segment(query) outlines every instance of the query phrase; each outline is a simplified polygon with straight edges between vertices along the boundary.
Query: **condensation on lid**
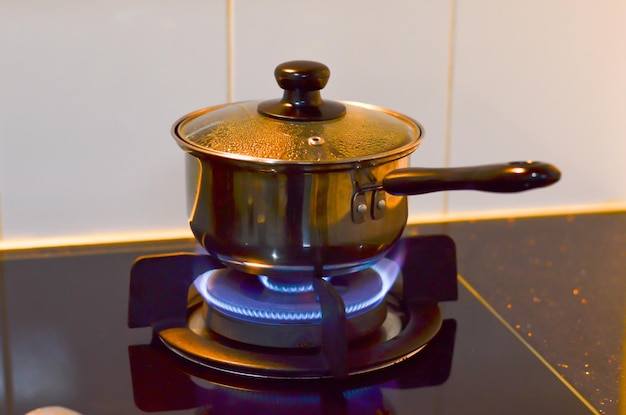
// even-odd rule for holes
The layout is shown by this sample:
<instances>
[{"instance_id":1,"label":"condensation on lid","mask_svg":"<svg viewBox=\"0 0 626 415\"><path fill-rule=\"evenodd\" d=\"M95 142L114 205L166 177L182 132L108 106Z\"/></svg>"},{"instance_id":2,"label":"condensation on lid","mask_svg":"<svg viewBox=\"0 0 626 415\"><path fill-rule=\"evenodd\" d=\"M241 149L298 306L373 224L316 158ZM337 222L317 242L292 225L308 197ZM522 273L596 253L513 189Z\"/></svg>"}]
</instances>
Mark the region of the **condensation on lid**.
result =
<instances>
[{"instance_id":1,"label":"condensation on lid","mask_svg":"<svg viewBox=\"0 0 626 415\"><path fill-rule=\"evenodd\" d=\"M400 114L377 107L361 104L344 102L347 108L346 115L337 119L326 121L310 121L300 122L277 120L257 113L258 101L249 101L209 108L195 112L181 119L175 127L174 134L186 144L190 144L193 148L210 154L243 156L258 159L298 162L339 162L364 158L368 159L394 152L412 152L418 144L422 134L421 128L417 122Z\"/></svg>"}]
</instances>

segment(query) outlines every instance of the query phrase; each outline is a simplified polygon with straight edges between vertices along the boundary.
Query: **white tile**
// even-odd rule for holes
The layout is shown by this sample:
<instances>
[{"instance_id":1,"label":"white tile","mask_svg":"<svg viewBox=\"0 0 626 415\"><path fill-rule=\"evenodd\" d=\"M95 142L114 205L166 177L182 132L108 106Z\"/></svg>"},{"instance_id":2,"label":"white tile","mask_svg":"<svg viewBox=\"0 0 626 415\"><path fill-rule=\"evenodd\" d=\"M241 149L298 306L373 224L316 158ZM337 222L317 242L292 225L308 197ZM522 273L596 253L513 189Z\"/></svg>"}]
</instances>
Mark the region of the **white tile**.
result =
<instances>
[{"instance_id":1,"label":"white tile","mask_svg":"<svg viewBox=\"0 0 626 415\"><path fill-rule=\"evenodd\" d=\"M322 95L330 99L358 101L379 105L404 113L418 120L425 126L426 137L422 145L411 158L411 166L442 166L444 162L445 140L445 124L450 10L447 2L415 1L337 1L325 0L315 2L268 0L234 0L234 100L278 98L282 93L272 77L276 64L295 59L317 60L328 65L331 71L331 78ZM442 194L411 197L411 215L440 213L442 209Z\"/></svg>"},{"instance_id":2,"label":"white tile","mask_svg":"<svg viewBox=\"0 0 626 415\"><path fill-rule=\"evenodd\" d=\"M0 91L0 180L2 232L5 240L186 228L183 155L170 136L170 127L176 119L187 112L226 101L226 12L224 2L127 0L85 2L76 0L49 2L27 0L0 2Z\"/></svg>"},{"instance_id":3,"label":"white tile","mask_svg":"<svg viewBox=\"0 0 626 415\"><path fill-rule=\"evenodd\" d=\"M515 195L493 195L469 192L454 192L450 194L450 211L454 212L584 205L626 201L626 141L623 136L626 129L626 24L626 3L610 1L508 1L485 0L458 3L456 34L455 72L453 88L451 164L457 165L515 160L536 159L554 163L563 171L562 181L551 188Z\"/></svg>"}]
</instances>

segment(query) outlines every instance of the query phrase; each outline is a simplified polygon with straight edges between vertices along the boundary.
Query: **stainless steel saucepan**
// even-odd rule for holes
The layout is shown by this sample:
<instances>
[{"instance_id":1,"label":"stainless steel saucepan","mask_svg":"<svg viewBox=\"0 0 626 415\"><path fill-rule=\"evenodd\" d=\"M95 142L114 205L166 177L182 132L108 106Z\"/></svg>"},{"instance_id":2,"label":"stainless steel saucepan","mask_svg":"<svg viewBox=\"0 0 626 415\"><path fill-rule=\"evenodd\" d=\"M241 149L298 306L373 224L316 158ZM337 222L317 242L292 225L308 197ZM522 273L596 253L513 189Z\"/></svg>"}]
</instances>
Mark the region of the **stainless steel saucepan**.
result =
<instances>
[{"instance_id":1,"label":"stainless steel saucepan","mask_svg":"<svg viewBox=\"0 0 626 415\"><path fill-rule=\"evenodd\" d=\"M460 168L408 168L409 155L417 148L423 138L423 128L418 122L402 114L367 104L322 100L319 91L326 85L330 72L326 66L312 61L291 61L276 67L275 76L284 93L282 99L257 102L240 102L203 109L187 115L176 122L171 133L187 155L188 205L190 226L195 236L208 252L228 266L245 272L292 280L321 275L331 276L352 272L370 266L385 254L402 234L408 215L407 196L443 190L473 189L494 192L517 192L549 185L560 179L560 171L552 165L529 161Z\"/></svg>"}]
</instances>

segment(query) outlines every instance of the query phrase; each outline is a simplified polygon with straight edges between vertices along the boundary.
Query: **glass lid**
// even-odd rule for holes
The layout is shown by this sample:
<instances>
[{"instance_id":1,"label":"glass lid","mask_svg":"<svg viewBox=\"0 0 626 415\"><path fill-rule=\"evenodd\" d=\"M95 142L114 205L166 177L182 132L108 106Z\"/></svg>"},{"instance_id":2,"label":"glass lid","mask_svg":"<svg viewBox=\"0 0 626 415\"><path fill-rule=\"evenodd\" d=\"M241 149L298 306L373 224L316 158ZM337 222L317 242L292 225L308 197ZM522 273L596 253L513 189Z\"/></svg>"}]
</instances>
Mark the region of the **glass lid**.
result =
<instances>
[{"instance_id":1,"label":"glass lid","mask_svg":"<svg viewBox=\"0 0 626 415\"><path fill-rule=\"evenodd\" d=\"M422 135L421 128L417 122L401 114L366 104L322 100L319 92L325 85L329 76L329 68L319 63L307 61L294 61L281 64L276 68L275 75L279 84L285 91L282 99L233 103L200 110L184 117L175 124L173 133L182 147L202 153L243 160L267 161L293 163L340 163L349 161L385 158L393 154L400 157L413 151L418 145Z\"/></svg>"}]
</instances>

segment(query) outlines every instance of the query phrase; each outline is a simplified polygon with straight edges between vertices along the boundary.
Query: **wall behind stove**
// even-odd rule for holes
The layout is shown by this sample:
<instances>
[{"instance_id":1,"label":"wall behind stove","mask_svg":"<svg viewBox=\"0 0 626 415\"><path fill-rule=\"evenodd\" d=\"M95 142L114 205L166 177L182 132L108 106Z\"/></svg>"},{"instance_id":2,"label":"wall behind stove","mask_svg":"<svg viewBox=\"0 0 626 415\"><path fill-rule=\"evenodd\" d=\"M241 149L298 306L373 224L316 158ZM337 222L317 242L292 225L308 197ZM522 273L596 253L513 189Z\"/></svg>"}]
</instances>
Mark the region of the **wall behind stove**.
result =
<instances>
[{"instance_id":1,"label":"wall behind stove","mask_svg":"<svg viewBox=\"0 0 626 415\"><path fill-rule=\"evenodd\" d=\"M551 188L512 196L458 192L411 197L411 221L458 215L487 215L496 212L572 209L626 205L626 52L626 6L624 2L569 0L381 1L177 0L139 0L77 1L7 0L0 2L0 232L3 246L54 243L60 238L99 239L187 233L182 154L168 134L171 123L186 112L231 100L258 99L280 95L271 74L280 61L303 58L324 61L333 73L324 96L375 103L413 116L426 126L426 140L410 161L416 166L443 166L529 159L551 161L564 171L562 182Z\"/></svg>"}]
</instances>

